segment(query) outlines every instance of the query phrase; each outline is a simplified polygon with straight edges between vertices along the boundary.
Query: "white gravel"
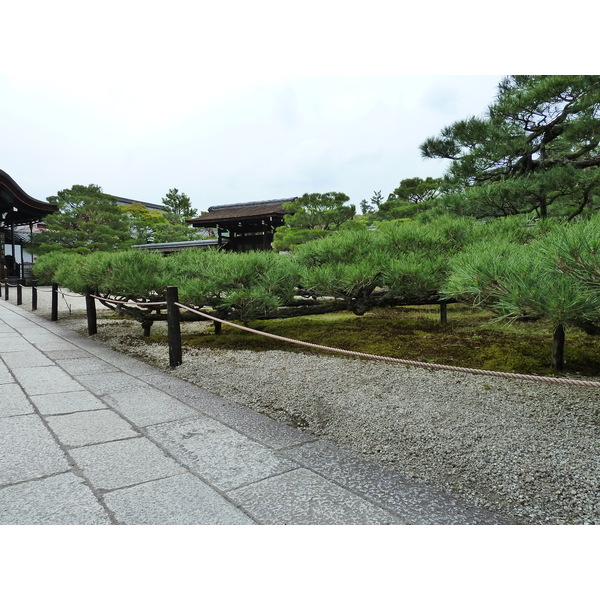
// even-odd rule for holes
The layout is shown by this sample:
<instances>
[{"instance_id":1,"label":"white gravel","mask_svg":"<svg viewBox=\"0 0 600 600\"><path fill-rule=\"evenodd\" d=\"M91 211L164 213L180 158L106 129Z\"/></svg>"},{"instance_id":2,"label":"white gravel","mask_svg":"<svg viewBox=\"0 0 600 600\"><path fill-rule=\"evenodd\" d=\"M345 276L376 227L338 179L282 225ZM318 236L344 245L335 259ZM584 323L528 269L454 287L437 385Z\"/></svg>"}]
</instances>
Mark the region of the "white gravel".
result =
<instances>
[{"instance_id":1,"label":"white gravel","mask_svg":"<svg viewBox=\"0 0 600 600\"><path fill-rule=\"evenodd\" d=\"M184 349L183 365L172 371L177 376L283 422L301 428L343 447L360 453L473 504L501 514L520 524L600 524L600 389L536 383L392 365L373 361L277 351L260 352ZM146 344L139 323L100 319L97 340L168 370L168 350L165 344ZM63 302L60 313L62 325L85 333L85 321L77 310L70 317ZM40 314L46 309L40 293ZM70 299L74 309L79 309L75 298Z\"/></svg>"}]
</instances>

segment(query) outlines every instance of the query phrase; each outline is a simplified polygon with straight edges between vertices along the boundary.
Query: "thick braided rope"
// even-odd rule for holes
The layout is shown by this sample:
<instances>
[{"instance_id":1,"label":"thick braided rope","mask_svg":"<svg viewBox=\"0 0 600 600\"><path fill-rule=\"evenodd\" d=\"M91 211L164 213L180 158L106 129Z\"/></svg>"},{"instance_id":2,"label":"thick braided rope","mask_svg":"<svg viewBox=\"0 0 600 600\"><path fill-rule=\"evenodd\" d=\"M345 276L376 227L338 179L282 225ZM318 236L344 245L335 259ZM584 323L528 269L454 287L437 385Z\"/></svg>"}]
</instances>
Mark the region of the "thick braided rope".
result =
<instances>
[{"instance_id":1,"label":"thick braided rope","mask_svg":"<svg viewBox=\"0 0 600 600\"><path fill-rule=\"evenodd\" d=\"M588 387L600 387L600 381L575 380L523 374L507 373L432 363L428 363L371 354L325 346L293 339L253 329L217 318L179 303L174 304L179 307L206 318L238 329L267 337L277 340L308 347L362 358L366 358L431 369L466 373L480 375L485 375L504 378L548 383Z\"/></svg>"},{"instance_id":2,"label":"thick braided rope","mask_svg":"<svg viewBox=\"0 0 600 600\"><path fill-rule=\"evenodd\" d=\"M113 299L105 298L93 295L91 297L99 300L111 303L120 304L128 304L138 306L166 306L167 303L165 301L157 302L144 302L122 301Z\"/></svg>"}]
</instances>

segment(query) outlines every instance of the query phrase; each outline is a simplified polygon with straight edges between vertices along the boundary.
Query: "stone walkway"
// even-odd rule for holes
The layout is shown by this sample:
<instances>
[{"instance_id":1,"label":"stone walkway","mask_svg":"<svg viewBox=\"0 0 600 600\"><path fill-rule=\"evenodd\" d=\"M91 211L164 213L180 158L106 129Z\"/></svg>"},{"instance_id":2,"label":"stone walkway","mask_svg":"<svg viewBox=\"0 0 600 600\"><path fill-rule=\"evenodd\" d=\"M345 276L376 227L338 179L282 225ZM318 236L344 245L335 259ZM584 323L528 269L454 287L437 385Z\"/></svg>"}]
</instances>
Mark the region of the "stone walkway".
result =
<instances>
[{"instance_id":1,"label":"stone walkway","mask_svg":"<svg viewBox=\"0 0 600 600\"><path fill-rule=\"evenodd\" d=\"M466 505L388 469L210 393L133 358L119 354L94 341L2 300L0 308L0 524L374 524L502 524L506 521L483 510Z\"/></svg>"}]
</instances>

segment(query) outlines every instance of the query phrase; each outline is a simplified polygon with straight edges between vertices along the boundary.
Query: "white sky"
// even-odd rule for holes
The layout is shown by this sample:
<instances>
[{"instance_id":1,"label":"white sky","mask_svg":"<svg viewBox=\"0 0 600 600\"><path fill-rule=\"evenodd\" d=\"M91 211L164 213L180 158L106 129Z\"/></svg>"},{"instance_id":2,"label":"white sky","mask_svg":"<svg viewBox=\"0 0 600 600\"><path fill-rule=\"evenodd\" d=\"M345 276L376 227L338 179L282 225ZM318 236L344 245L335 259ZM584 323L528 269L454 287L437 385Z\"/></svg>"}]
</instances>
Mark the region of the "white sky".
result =
<instances>
[{"instance_id":1,"label":"white sky","mask_svg":"<svg viewBox=\"0 0 600 600\"><path fill-rule=\"evenodd\" d=\"M41 200L75 184L98 184L108 193L158 204L171 187L186 193L199 211L214 205L288 197L310 192L342 191L357 205L380 189L385 197L406 177L440 176L446 168L442 161L421 159L418 145L456 120L481 113L493 99L499 80L507 72L527 72L528 62L511 56L509 39L502 33L512 23L508 13L486 17L477 2L431 3L410 11L398 2L309 1L298 3L260 1L207 3L203 2L29 2L22 0L3 21L12 25L4 30L0 44L5 59L0 75L0 166L29 194ZM551 72L579 70L553 58ZM460 25L452 26L451 18L462 15Z\"/></svg>"}]
</instances>

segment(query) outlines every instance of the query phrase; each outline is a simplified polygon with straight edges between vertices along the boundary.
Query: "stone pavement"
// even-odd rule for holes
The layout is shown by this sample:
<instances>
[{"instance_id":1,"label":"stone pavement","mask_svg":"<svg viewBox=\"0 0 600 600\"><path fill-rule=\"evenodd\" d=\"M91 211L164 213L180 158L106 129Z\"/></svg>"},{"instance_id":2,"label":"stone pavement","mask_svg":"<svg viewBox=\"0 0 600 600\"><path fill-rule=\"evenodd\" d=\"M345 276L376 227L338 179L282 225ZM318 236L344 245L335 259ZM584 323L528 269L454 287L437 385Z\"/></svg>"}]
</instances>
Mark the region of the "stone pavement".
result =
<instances>
[{"instance_id":1,"label":"stone pavement","mask_svg":"<svg viewBox=\"0 0 600 600\"><path fill-rule=\"evenodd\" d=\"M483 510L466 505L388 469L210 393L140 361L118 353L94 341L2 300L0 308L0 524L409 524L502 524L506 521Z\"/></svg>"}]
</instances>

